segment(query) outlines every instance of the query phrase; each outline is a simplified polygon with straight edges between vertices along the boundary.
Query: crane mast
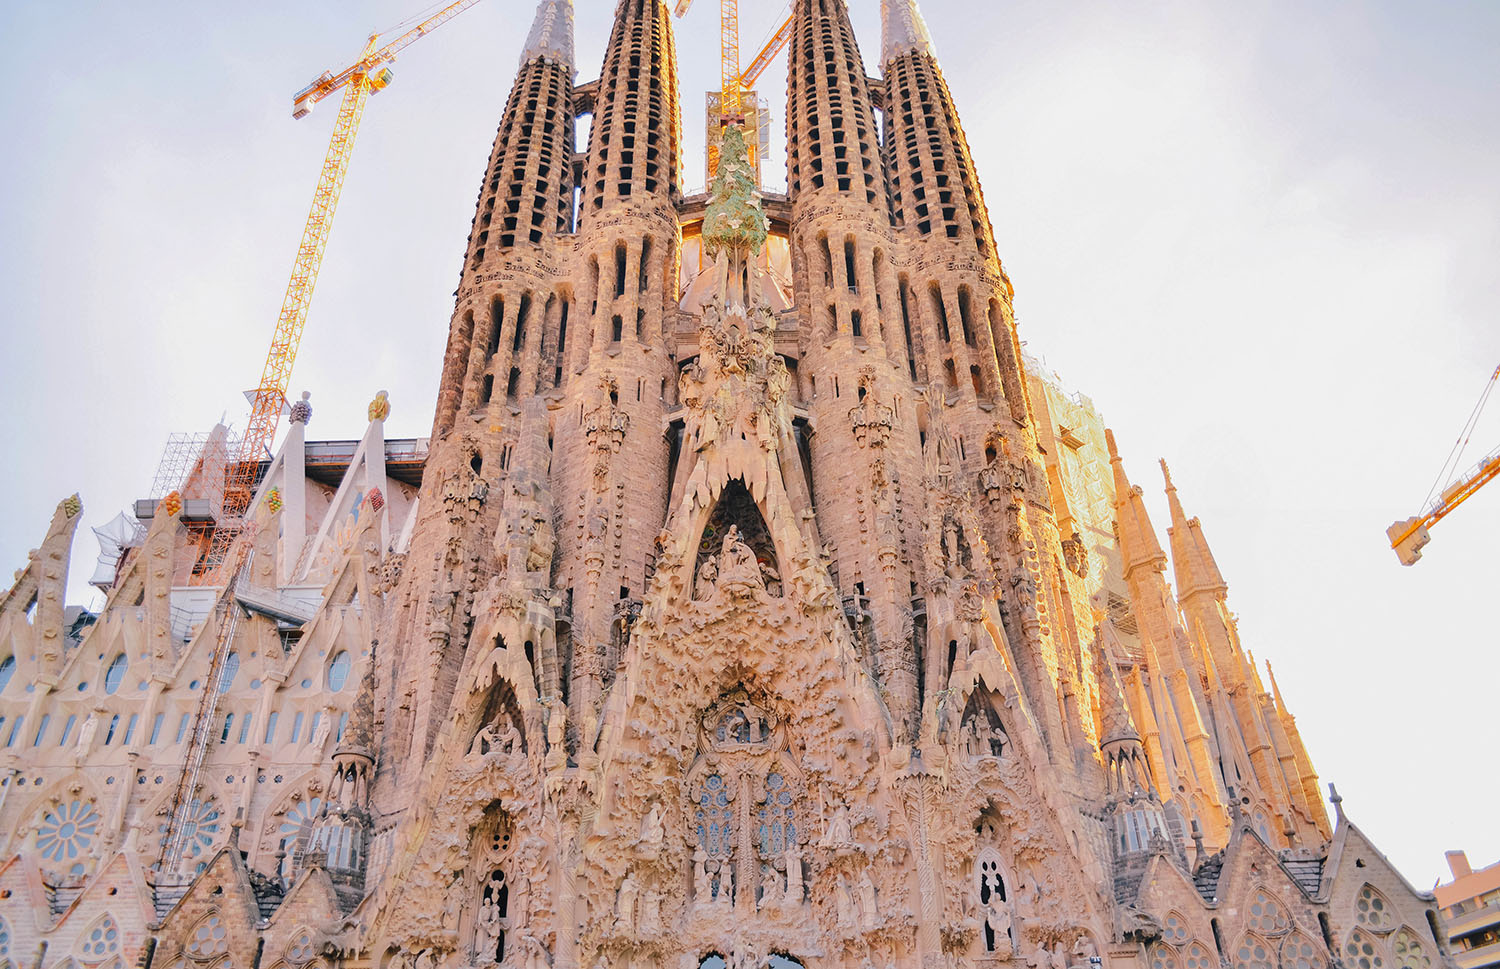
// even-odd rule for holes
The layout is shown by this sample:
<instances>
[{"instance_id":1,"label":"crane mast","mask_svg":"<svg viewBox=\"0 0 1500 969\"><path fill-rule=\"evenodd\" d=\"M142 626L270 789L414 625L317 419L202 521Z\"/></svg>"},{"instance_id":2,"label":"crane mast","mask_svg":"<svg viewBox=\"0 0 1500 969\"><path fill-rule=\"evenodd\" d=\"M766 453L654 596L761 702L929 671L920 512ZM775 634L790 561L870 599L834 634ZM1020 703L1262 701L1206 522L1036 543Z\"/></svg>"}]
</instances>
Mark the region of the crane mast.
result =
<instances>
[{"instance_id":1,"label":"crane mast","mask_svg":"<svg viewBox=\"0 0 1500 969\"><path fill-rule=\"evenodd\" d=\"M231 548L243 533L262 458L269 455L286 401L290 378L362 115L369 96L387 87L393 77L388 65L401 50L480 1L457 0L378 48L379 35L371 34L358 60L337 73L325 72L293 97L293 118L305 118L317 103L342 88L343 96L259 383L250 393L251 413L237 453L227 464L222 498L207 550L193 571L192 584L217 586L223 579Z\"/></svg>"}]
</instances>

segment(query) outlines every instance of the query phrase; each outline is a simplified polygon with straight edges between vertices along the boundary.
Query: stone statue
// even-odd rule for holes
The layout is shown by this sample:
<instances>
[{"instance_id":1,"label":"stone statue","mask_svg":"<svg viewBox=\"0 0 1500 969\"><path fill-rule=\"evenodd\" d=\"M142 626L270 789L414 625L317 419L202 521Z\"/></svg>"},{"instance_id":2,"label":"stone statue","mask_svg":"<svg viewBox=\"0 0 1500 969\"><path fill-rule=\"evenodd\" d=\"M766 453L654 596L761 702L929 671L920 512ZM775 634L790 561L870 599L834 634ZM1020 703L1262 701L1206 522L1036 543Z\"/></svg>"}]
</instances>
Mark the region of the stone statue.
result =
<instances>
[{"instance_id":1,"label":"stone statue","mask_svg":"<svg viewBox=\"0 0 1500 969\"><path fill-rule=\"evenodd\" d=\"M732 595L745 596L757 589L764 588L760 567L750 546L744 542L737 525L731 525L724 537L718 564L719 574L718 587Z\"/></svg>"},{"instance_id":2,"label":"stone statue","mask_svg":"<svg viewBox=\"0 0 1500 969\"><path fill-rule=\"evenodd\" d=\"M643 856L653 858L658 855L664 842L665 831L659 806L653 803L649 811L643 820L637 845L637 849Z\"/></svg>"},{"instance_id":3,"label":"stone statue","mask_svg":"<svg viewBox=\"0 0 1500 969\"><path fill-rule=\"evenodd\" d=\"M635 880L633 872L627 872L618 892L615 927L617 931L628 932L633 932L635 928L636 905L639 893L639 886Z\"/></svg>"},{"instance_id":4,"label":"stone statue","mask_svg":"<svg viewBox=\"0 0 1500 969\"><path fill-rule=\"evenodd\" d=\"M800 905L804 897L802 862L795 840L788 839L784 857L787 878L785 896L786 900L790 903Z\"/></svg>"},{"instance_id":5,"label":"stone statue","mask_svg":"<svg viewBox=\"0 0 1500 969\"><path fill-rule=\"evenodd\" d=\"M708 856L701 844L695 848L693 855L693 866L694 904L698 906L706 906L711 900L711 876L708 870Z\"/></svg>"},{"instance_id":6,"label":"stone statue","mask_svg":"<svg viewBox=\"0 0 1500 969\"><path fill-rule=\"evenodd\" d=\"M520 750L522 745L522 738L520 733L512 720L502 714L499 722L501 726L500 732L493 742L491 750L498 749L501 753L509 754Z\"/></svg>"},{"instance_id":7,"label":"stone statue","mask_svg":"<svg viewBox=\"0 0 1500 969\"><path fill-rule=\"evenodd\" d=\"M862 926L867 929L875 928L879 922L879 916L876 889L867 867L861 873L859 880L859 901L861 912Z\"/></svg>"},{"instance_id":8,"label":"stone statue","mask_svg":"<svg viewBox=\"0 0 1500 969\"><path fill-rule=\"evenodd\" d=\"M91 711L86 718L81 728L76 741L75 750L78 754L86 754L91 747L98 728L98 711Z\"/></svg>"},{"instance_id":9,"label":"stone statue","mask_svg":"<svg viewBox=\"0 0 1500 969\"><path fill-rule=\"evenodd\" d=\"M840 875L837 880L835 894L835 903L838 926L843 929L851 929L855 927L854 908L854 903L848 884L844 877Z\"/></svg>"},{"instance_id":10,"label":"stone statue","mask_svg":"<svg viewBox=\"0 0 1500 969\"><path fill-rule=\"evenodd\" d=\"M1010 932L1013 920L1009 908L996 895L992 895L990 901L983 906L984 921L986 933L986 950L997 954L1002 959L1009 958L1013 953L1013 944L1010 937Z\"/></svg>"},{"instance_id":11,"label":"stone statue","mask_svg":"<svg viewBox=\"0 0 1500 969\"><path fill-rule=\"evenodd\" d=\"M641 935L652 936L659 934L661 930L661 895L654 889L647 889L642 896L641 908L640 929Z\"/></svg>"},{"instance_id":12,"label":"stone statue","mask_svg":"<svg viewBox=\"0 0 1500 969\"><path fill-rule=\"evenodd\" d=\"M763 863L761 869L761 896L758 902L758 909L772 908L779 905L783 897L782 886L780 876L773 864Z\"/></svg>"},{"instance_id":13,"label":"stone statue","mask_svg":"<svg viewBox=\"0 0 1500 969\"><path fill-rule=\"evenodd\" d=\"M311 740L312 747L316 751L321 751L325 745L331 731L332 723L332 717L331 710L325 709Z\"/></svg>"},{"instance_id":14,"label":"stone statue","mask_svg":"<svg viewBox=\"0 0 1500 969\"><path fill-rule=\"evenodd\" d=\"M707 556L698 568L693 595L694 600L703 600L711 597L716 590L719 572L717 556Z\"/></svg>"},{"instance_id":15,"label":"stone statue","mask_svg":"<svg viewBox=\"0 0 1500 969\"><path fill-rule=\"evenodd\" d=\"M825 846L838 846L852 844L851 824L848 815L848 808L844 805L839 805L828 823L825 835L820 843Z\"/></svg>"},{"instance_id":16,"label":"stone statue","mask_svg":"<svg viewBox=\"0 0 1500 969\"><path fill-rule=\"evenodd\" d=\"M500 912L497 900L492 896L484 899L477 917L475 951L482 963L495 961L503 931Z\"/></svg>"},{"instance_id":17,"label":"stone statue","mask_svg":"<svg viewBox=\"0 0 1500 969\"><path fill-rule=\"evenodd\" d=\"M1087 933L1081 933L1075 943L1072 950L1072 967L1081 967L1081 969L1088 969L1094 959L1098 958L1098 951Z\"/></svg>"}]
</instances>

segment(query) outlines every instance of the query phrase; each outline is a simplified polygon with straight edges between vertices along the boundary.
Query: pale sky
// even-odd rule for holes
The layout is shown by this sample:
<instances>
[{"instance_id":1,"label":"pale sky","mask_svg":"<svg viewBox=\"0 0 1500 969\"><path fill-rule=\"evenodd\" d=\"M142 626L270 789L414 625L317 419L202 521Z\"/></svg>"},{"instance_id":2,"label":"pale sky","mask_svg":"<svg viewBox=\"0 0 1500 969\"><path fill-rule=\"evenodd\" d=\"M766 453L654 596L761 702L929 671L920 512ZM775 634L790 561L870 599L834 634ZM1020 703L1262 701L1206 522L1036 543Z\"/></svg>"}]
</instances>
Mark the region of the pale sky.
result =
<instances>
[{"instance_id":1,"label":"pale sky","mask_svg":"<svg viewBox=\"0 0 1500 969\"><path fill-rule=\"evenodd\" d=\"M1106 415L1165 542L1167 518L1156 458L1167 457L1188 513L1199 515L1226 578L1245 644L1273 665L1323 780L1338 783L1348 813L1421 889L1445 875L1443 849L1465 847L1476 865L1500 859L1496 591L1500 485L1493 485L1435 528L1422 562L1403 569L1384 543L1385 526L1415 513L1500 354L1500 57L1500 4L1003 0L929 3L923 7L972 145L1028 349ZM61 497L81 492L86 526L100 525L149 491L166 435L246 418L241 391L257 381L329 134L335 102L294 123L289 96L317 74L357 56L366 35L417 14L416 1L57 3L0 4L0 132L0 398L13 470L0 481L0 565L21 567ZM390 390L389 436L427 434L456 281L482 172L532 13L531 2L487 0L407 50L365 116L292 384L313 392L312 438L358 438L374 391ZM704 0L679 25L689 186L702 184L702 91L717 84L717 5ZM579 82L596 77L614 3L580 0L578 14ZM785 4L742 1L742 45L747 63ZM878 74L878 0L853 0L854 19L871 74ZM73 601L87 602L96 544L85 526L74 545ZM1470 445L1473 459L1500 444L1500 403ZM762 83L783 143L782 63Z\"/></svg>"}]
</instances>

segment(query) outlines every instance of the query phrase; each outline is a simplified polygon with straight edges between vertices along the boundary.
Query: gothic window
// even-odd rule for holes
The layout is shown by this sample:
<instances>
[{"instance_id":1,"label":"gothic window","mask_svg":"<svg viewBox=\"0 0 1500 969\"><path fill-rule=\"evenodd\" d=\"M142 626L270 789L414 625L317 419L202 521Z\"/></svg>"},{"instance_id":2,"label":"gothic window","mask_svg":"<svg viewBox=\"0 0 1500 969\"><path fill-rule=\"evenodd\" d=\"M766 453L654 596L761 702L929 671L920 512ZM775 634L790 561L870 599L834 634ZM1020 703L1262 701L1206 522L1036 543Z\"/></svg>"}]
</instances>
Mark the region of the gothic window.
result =
<instances>
[{"instance_id":1,"label":"gothic window","mask_svg":"<svg viewBox=\"0 0 1500 969\"><path fill-rule=\"evenodd\" d=\"M188 804L182 836L182 860L199 859L199 870L207 864L206 852L214 845L223 826L219 809L215 801L211 798L207 800L194 799ZM158 829L159 833L165 838L168 830L168 820L163 820Z\"/></svg>"},{"instance_id":2,"label":"gothic window","mask_svg":"<svg viewBox=\"0 0 1500 969\"><path fill-rule=\"evenodd\" d=\"M976 888L980 905L987 913L991 910L1008 912L1006 887L1001 871L1001 861L998 853L992 846L981 849L976 859L975 875L977 883ZM1003 948L995 927L990 918L984 917L983 922L984 945L987 952L995 952Z\"/></svg>"},{"instance_id":3,"label":"gothic window","mask_svg":"<svg viewBox=\"0 0 1500 969\"><path fill-rule=\"evenodd\" d=\"M1300 933L1294 932L1284 940L1281 950L1281 969L1315 969L1317 952L1310 939Z\"/></svg>"},{"instance_id":4,"label":"gothic window","mask_svg":"<svg viewBox=\"0 0 1500 969\"><path fill-rule=\"evenodd\" d=\"M286 857L283 863L283 875L288 874L295 870L295 861L307 847L315 823L322 811L323 803L319 797L311 797L299 801L287 810L279 827L280 842L279 849L285 852Z\"/></svg>"},{"instance_id":5,"label":"gothic window","mask_svg":"<svg viewBox=\"0 0 1500 969\"><path fill-rule=\"evenodd\" d=\"M310 933L304 929L290 943L285 957L287 962L293 965L301 965L311 961L315 955L315 951Z\"/></svg>"},{"instance_id":6,"label":"gothic window","mask_svg":"<svg viewBox=\"0 0 1500 969\"><path fill-rule=\"evenodd\" d=\"M236 651L231 651L226 657L220 674L219 687L220 691L228 691L232 685L240 667L240 657Z\"/></svg>"},{"instance_id":7,"label":"gothic window","mask_svg":"<svg viewBox=\"0 0 1500 969\"><path fill-rule=\"evenodd\" d=\"M1163 940L1178 947L1187 941L1188 933L1185 918L1177 912L1173 911L1168 913L1164 922L1163 933Z\"/></svg>"},{"instance_id":8,"label":"gothic window","mask_svg":"<svg viewBox=\"0 0 1500 969\"><path fill-rule=\"evenodd\" d=\"M509 927L509 889L503 869L494 869L483 885L476 923L476 954L486 961L491 958L498 964L505 958L506 931Z\"/></svg>"},{"instance_id":9,"label":"gothic window","mask_svg":"<svg viewBox=\"0 0 1500 969\"><path fill-rule=\"evenodd\" d=\"M733 844L732 815L730 804L730 791L724 778L717 773L703 779L697 798L695 817L699 843L711 857L726 857L731 853Z\"/></svg>"},{"instance_id":10,"label":"gothic window","mask_svg":"<svg viewBox=\"0 0 1500 969\"><path fill-rule=\"evenodd\" d=\"M14 674L16 663L14 656L8 656L0 661L0 693L3 693L6 687Z\"/></svg>"},{"instance_id":11,"label":"gothic window","mask_svg":"<svg viewBox=\"0 0 1500 969\"><path fill-rule=\"evenodd\" d=\"M1262 938L1256 935L1247 933L1241 939L1235 953L1234 965L1235 969L1274 969L1272 961L1272 947Z\"/></svg>"},{"instance_id":12,"label":"gothic window","mask_svg":"<svg viewBox=\"0 0 1500 969\"><path fill-rule=\"evenodd\" d=\"M1407 928L1403 928L1393 937L1392 944L1393 960L1400 969L1430 969L1432 961L1414 933Z\"/></svg>"},{"instance_id":13,"label":"gothic window","mask_svg":"<svg viewBox=\"0 0 1500 969\"><path fill-rule=\"evenodd\" d=\"M104 675L104 690L107 695L112 695L117 692L122 682L128 667L128 660L124 653L120 653L111 661Z\"/></svg>"},{"instance_id":14,"label":"gothic window","mask_svg":"<svg viewBox=\"0 0 1500 969\"><path fill-rule=\"evenodd\" d=\"M1356 969L1383 969L1384 963L1381 949L1372 936L1359 929L1354 929L1350 934L1345 946L1346 963Z\"/></svg>"},{"instance_id":15,"label":"gothic window","mask_svg":"<svg viewBox=\"0 0 1500 969\"><path fill-rule=\"evenodd\" d=\"M349 653L345 650L336 654L330 664L327 674L327 685L330 692L338 692L344 688L352 663Z\"/></svg>"},{"instance_id":16,"label":"gothic window","mask_svg":"<svg viewBox=\"0 0 1500 969\"><path fill-rule=\"evenodd\" d=\"M1195 941L1189 945L1184 954L1184 969L1219 969L1218 958L1210 956L1209 949L1199 942Z\"/></svg>"},{"instance_id":17,"label":"gothic window","mask_svg":"<svg viewBox=\"0 0 1500 969\"><path fill-rule=\"evenodd\" d=\"M185 950L186 954L192 959L205 961L228 951L227 930L217 912L210 914L202 920L194 930Z\"/></svg>"},{"instance_id":18,"label":"gothic window","mask_svg":"<svg viewBox=\"0 0 1500 969\"><path fill-rule=\"evenodd\" d=\"M1253 894L1246 923L1247 929L1265 934L1281 934L1289 929L1290 925L1283 908L1277 899L1264 890L1258 888Z\"/></svg>"},{"instance_id":19,"label":"gothic window","mask_svg":"<svg viewBox=\"0 0 1500 969\"><path fill-rule=\"evenodd\" d=\"M79 863L77 870L81 871L81 859L89 855L99 831L101 818L93 802L72 799L68 801L55 803L45 812L38 827L37 846L43 858L56 863Z\"/></svg>"},{"instance_id":20,"label":"gothic window","mask_svg":"<svg viewBox=\"0 0 1500 969\"><path fill-rule=\"evenodd\" d=\"M758 838L762 854L766 856L778 856L784 853L789 842L796 842L796 833L794 811L794 796L781 772L772 771L765 778L765 798L759 810Z\"/></svg>"},{"instance_id":21,"label":"gothic window","mask_svg":"<svg viewBox=\"0 0 1500 969\"><path fill-rule=\"evenodd\" d=\"M9 925L3 917L0 917L0 959L9 955L11 937Z\"/></svg>"},{"instance_id":22,"label":"gothic window","mask_svg":"<svg viewBox=\"0 0 1500 969\"><path fill-rule=\"evenodd\" d=\"M1371 886L1367 884L1361 888L1355 902L1355 919L1361 925L1378 931L1391 928L1393 924L1393 919L1388 902Z\"/></svg>"},{"instance_id":23,"label":"gothic window","mask_svg":"<svg viewBox=\"0 0 1500 969\"><path fill-rule=\"evenodd\" d=\"M112 916L106 914L91 929L81 943L81 959L86 963L99 963L120 951L120 931Z\"/></svg>"},{"instance_id":24,"label":"gothic window","mask_svg":"<svg viewBox=\"0 0 1500 969\"><path fill-rule=\"evenodd\" d=\"M1169 946L1158 943L1152 946L1150 952L1150 969L1179 969L1179 964L1176 952Z\"/></svg>"}]
</instances>

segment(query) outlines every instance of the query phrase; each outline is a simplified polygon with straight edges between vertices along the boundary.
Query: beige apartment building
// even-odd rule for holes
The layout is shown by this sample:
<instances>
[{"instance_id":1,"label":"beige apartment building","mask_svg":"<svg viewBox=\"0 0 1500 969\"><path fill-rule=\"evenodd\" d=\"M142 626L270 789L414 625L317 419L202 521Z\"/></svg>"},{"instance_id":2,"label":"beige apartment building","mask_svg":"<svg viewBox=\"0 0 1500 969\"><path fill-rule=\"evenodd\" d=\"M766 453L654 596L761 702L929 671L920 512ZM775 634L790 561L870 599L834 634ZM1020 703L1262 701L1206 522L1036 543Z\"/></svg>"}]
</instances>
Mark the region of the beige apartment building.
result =
<instances>
[{"instance_id":1,"label":"beige apartment building","mask_svg":"<svg viewBox=\"0 0 1500 969\"><path fill-rule=\"evenodd\" d=\"M1440 909L1443 926L1448 936L1454 959L1462 969L1489 969L1500 966L1500 862L1477 870L1472 869L1465 851L1447 851L1446 857L1454 880L1436 886L1434 890Z\"/></svg>"}]
</instances>

